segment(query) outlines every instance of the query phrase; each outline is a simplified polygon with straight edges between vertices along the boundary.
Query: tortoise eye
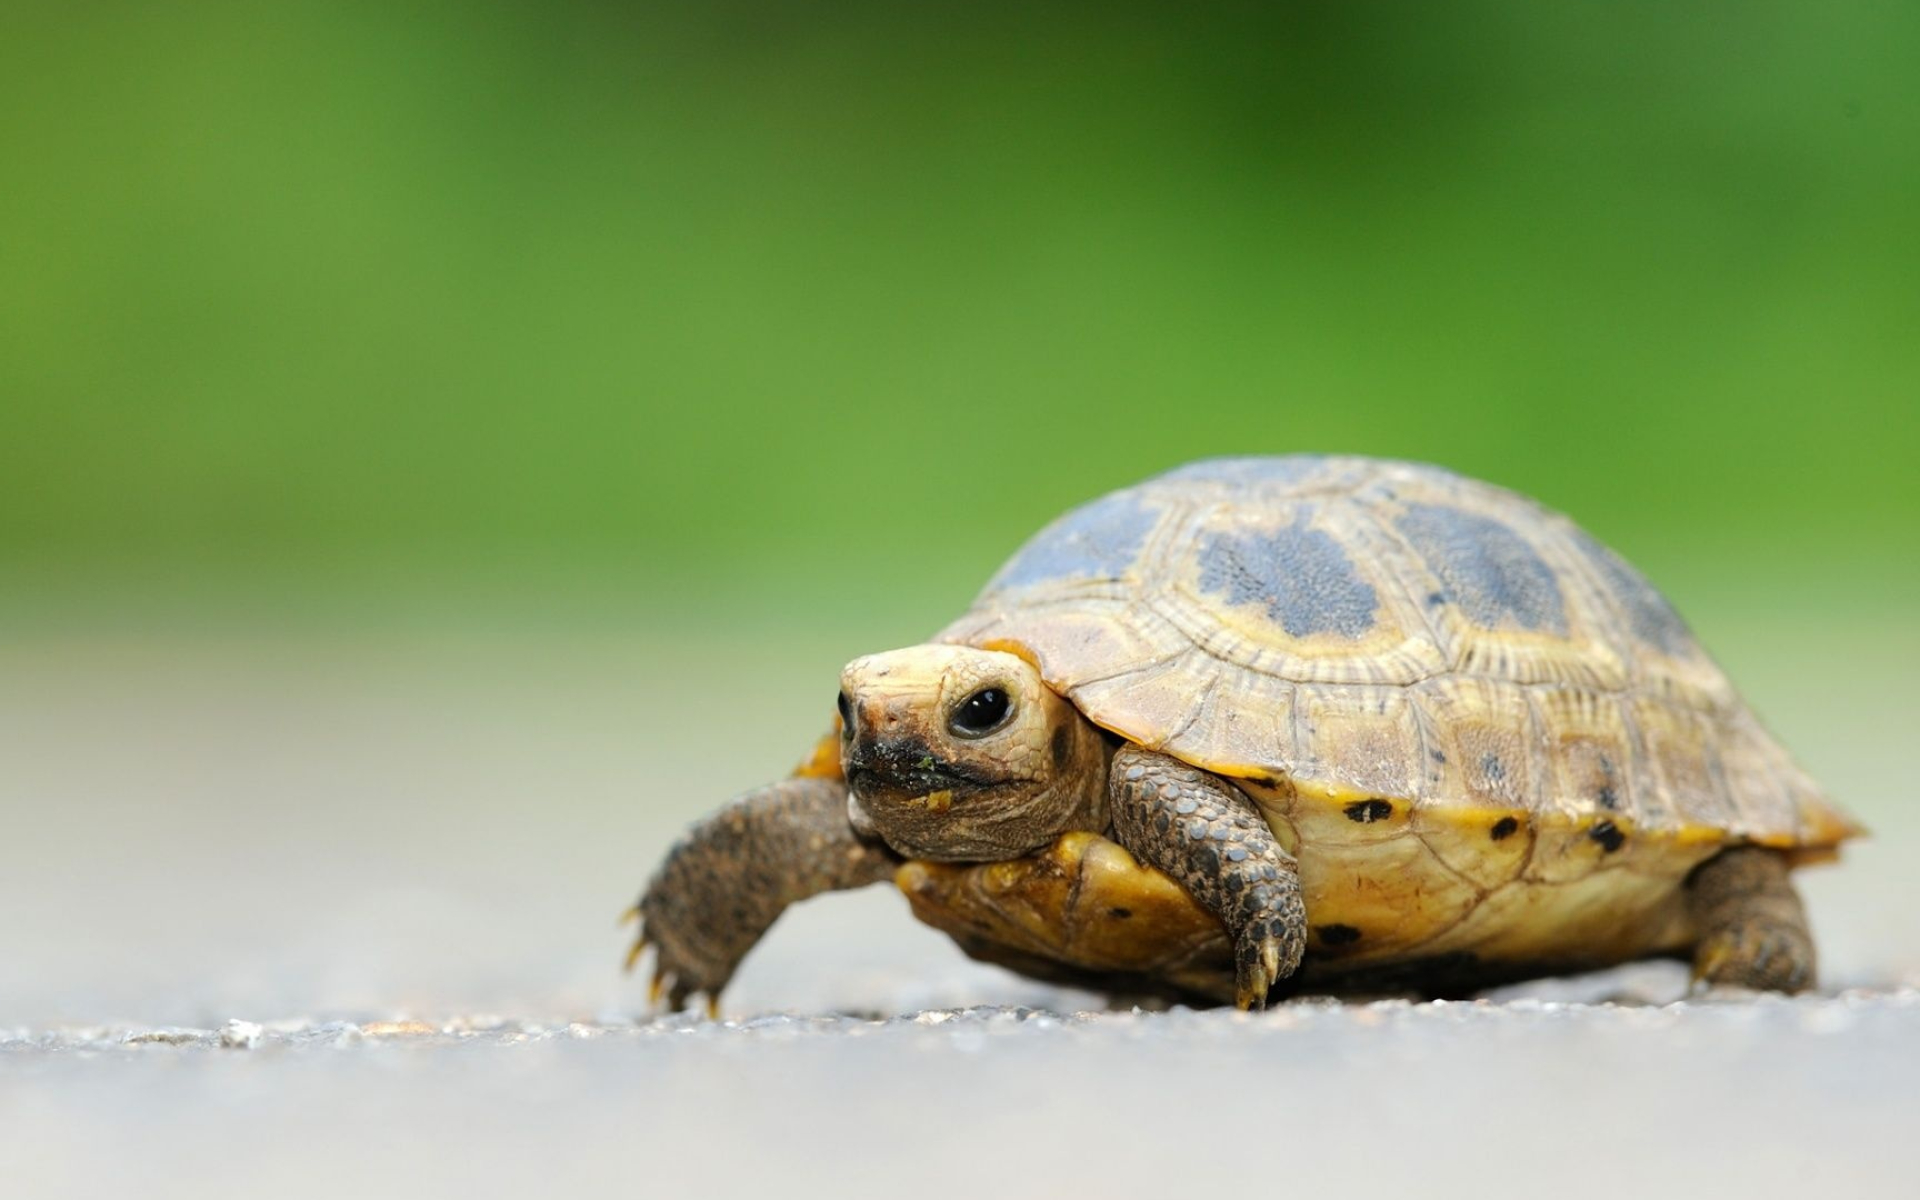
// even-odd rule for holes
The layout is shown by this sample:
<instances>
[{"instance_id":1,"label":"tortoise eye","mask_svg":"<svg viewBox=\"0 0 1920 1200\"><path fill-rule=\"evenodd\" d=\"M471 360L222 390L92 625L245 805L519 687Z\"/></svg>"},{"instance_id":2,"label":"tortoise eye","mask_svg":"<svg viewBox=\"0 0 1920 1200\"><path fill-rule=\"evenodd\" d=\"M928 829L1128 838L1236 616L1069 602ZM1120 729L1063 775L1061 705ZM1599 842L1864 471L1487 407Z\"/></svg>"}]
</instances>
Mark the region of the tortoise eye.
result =
<instances>
[{"instance_id":1,"label":"tortoise eye","mask_svg":"<svg viewBox=\"0 0 1920 1200\"><path fill-rule=\"evenodd\" d=\"M841 731L843 738L852 738L854 723L852 705L848 694L843 690L837 696L837 707L841 723Z\"/></svg>"},{"instance_id":2,"label":"tortoise eye","mask_svg":"<svg viewBox=\"0 0 1920 1200\"><path fill-rule=\"evenodd\" d=\"M953 731L960 736L975 737L989 733L1004 723L1012 708L1011 700L1003 690L990 686L975 693L962 703L952 716L950 724Z\"/></svg>"}]
</instances>

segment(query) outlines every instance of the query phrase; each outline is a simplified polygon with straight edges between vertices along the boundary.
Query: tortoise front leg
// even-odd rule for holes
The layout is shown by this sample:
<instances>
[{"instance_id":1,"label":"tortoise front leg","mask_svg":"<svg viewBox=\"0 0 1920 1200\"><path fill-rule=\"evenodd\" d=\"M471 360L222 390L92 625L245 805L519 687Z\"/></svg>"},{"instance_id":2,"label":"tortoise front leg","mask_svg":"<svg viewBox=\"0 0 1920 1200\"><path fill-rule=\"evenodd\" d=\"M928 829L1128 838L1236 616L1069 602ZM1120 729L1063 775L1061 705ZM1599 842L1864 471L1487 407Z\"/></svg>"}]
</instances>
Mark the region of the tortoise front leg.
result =
<instances>
[{"instance_id":1,"label":"tortoise front leg","mask_svg":"<svg viewBox=\"0 0 1920 1200\"><path fill-rule=\"evenodd\" d=\"M1701 984L1790 992L1802 991L1814 986L1815 951L1804 908L1790 881L1787 860L1778 852L1753 845L1726 849L1695 869L1687 884L1689 909L1699 938L1694 951L1694 978Z\"/></svg>"},{"instance_id":2,"label":"tortoise front leg","mask_svg":"<svg viewBox=\"0 0 1920 1200\"><path fill-rule=\"evenodd\" d=\"M1264 1007L1270 986L1296 971L1304 951L1307 919L1294 859L1280 848L1258 807L1238 789L1177 759L1129 745L1116 752L1110 772L1110 801L1117 840L1137 857L1164 872L1188 889L1201 906L1222 918L1235 946L1236 1005L1243 1009Z\"/></svg>"},{"instance_id":3,"label":"tortoise front leg","mask_svg":"<svg viewBox=\"0 0 1920 1200\"><path fill-rule=\"evenodd\" d=\"M849 824L846 784L838 778L795 777L746 793L695 826L670 850L636 906L642 923L627 962L630 968L650 944L656 951L650 998L664 994L672 1011L682 1010L691 993L706 992L710 1014L716 1013L718 997L742 959L789 905L822 893L860 887L889 878L901 860L879 843L862 840Z\"/></svg>"}]
</instances>

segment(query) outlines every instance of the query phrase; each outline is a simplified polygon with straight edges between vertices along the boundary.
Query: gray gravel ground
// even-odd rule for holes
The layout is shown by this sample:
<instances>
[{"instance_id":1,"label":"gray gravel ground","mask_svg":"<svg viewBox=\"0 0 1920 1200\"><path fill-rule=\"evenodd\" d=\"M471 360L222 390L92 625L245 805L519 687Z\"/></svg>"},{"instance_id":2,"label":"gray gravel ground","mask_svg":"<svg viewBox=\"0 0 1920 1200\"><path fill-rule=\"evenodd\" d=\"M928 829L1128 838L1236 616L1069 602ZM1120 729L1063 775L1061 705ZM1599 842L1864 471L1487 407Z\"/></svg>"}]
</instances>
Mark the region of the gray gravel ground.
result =
<instances>
[{"instance_id":1,"label":"gray gravel ground","mask_svg":"<svg viewBox=\"0 0 1920 1200\"><path fill-rule=\"evenodd\" d=\"M683 1018L619 1024L456 1023L424 1033L405 1026L298 1024L257 1032L188 1031L6 1044L7 1070L32 1103L10 1112L5 1177L60 1182L44 1195L201 1197L209 1193L288 1197L355 1195L870 1195L887 1188L918 1196L1039 1195L1084 1188L1104 1195L1225 1194L1236 1188L1346 1195L1906 1195L1920 1163L1915 1116L1920 992L1911 991L1810 1000L1640 1008L1540 1002L1299 1004L1255 1018L1234 1013L1068 1014L1017 1008L941 1010L883 1020L773 1016L715 1026Z\"/></svg>"},{"instance_id":2,"label":"gray gravel ground","mask_svg":"<svg viewBox=\"0 0 1920 1200\"><path fill-rule=\"evenodd\" d=\"M1720 654L1809 765L1877 830L1841 867L1804 876L1826 958L1824 995L1680 1003L1685 973L1667 964L1525 986L1467 1004L1290 1004L1268 1014L1102 1011L1098 997L1038 986L964 960L881 889L797 909L746 965L720 1024L644 1014L642 987L619 976L617 915L680 823L784 766L815 732L820 685L857 644L757 645L714 639L418 637L371 642L31 638L0 644L0 810L9 830L0 915L0 1196L862 1195L887 1185L920 1196L1338 1188L1341 1195L1914 1194L1920 1167L1920 923L1905 752L1920 711L1907 693L1920 658L1909 627L1852 627L1810 644L1761 623L1722 638Z\"/></svg>"}]
</instances>

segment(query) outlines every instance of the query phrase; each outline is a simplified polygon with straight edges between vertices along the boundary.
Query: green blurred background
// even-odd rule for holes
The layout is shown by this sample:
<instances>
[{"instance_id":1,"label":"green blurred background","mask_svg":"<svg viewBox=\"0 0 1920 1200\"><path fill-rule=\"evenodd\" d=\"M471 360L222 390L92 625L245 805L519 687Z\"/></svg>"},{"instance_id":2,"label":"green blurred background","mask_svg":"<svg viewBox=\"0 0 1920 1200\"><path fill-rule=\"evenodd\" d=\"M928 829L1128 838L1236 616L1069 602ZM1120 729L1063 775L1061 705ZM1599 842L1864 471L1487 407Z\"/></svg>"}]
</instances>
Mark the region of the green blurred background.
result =
<instances>
[{"instance_id":1,"label":"green blurred background","mask_svg":"<svg viewBox=\"0 0 1920 1200\"><path fill-rule=\"evenodd\" d=\"M1920 8L1894 4L1071 5L814 3L186 3L10 4L0 26L0 593L16 620L147 619L166 610L289 614L340 603L369 620L401 603L453 612L510 598L518 614L846 619L849 606L920 628L942 624L1020 538L1070 503L1197 455L1338 449L1434 460L1520 488L1576 515L1694 607L1758 592L1904 605L1916 576L1920 433Z\"/></svg>"}]
</instances>

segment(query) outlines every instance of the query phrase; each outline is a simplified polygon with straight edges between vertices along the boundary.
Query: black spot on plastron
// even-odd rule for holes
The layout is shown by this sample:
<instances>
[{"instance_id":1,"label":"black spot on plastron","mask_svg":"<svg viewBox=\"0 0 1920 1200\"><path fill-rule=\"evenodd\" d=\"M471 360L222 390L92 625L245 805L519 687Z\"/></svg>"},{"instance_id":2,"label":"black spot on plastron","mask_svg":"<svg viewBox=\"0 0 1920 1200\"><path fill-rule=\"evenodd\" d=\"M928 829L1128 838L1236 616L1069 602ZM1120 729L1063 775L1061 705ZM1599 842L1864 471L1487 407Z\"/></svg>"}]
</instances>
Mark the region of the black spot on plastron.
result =
<instances>
[{"instance_id":1,"label":"black spot on plastron","mask_svg":"<svg viewBox=\"0 0 1920 1200\"><path fill-rule=\"evenodd\" d=\"M1626 617L1630 629L1636 637L1668 653L1685 653L1693 644L1692 635L1686 624L1662 594L1625 560L1583 531L1576 539L1583 552L1594 565Z\"/></svg>"},{"instance_id":2,"label":"black spot on plastron","mask_svg":"<svg viewBox=\"0 0 1920 1200\"><path fill-rule=\"evenodd\" d=\"M1341 924L1330 924L1317 927L1316 933L1322 943L1332 946L1348 945L1358 941L1362 936L1361 931L1352 926Z\"/></svg>"},{"instance_id":3,"label":"black spot on plastron","mask_svg":"<svg viewBox=\"0 0 1920 1200\"><path fill-rule=\"evenodd\" d=\"M1198 549L1201 588L1236 605L1258 605L1292 637L1332 634L1355 640L1373 628L1379 599L1375 590L1357 571L1343 548L1329 533L1309 527L1302 516L1294 524L1268 532L1248 534L1209 532Z\"/></svg>"},{"instance_id":4,"label":"black spot on plastron","mask_svg":"<svg viewBox=\"0 0 1920 1200\"><path fill-rule=\"evenodd\" d=\"M990 583L987 590L1028 586L1066 577L1117 579L1136 561L1160 516L1159 510L1144 505L1135 495L1123 492L1098 499L1071 512L1030 539Z\"/></svg>"},{"instance_id":5,"label":"black spot on plastron","mask_svg":"<svg viewBox=\"0 0 1920 1200\"><path fill-rule=\"evenodd\" d=\"M1131 909L1116 906L1109 909L1108 915L1113 918L1118 919L1127 919L1132 916Z\"/></svg>"},{"instance_id":6,"label":"black spot on plastron","mask_svg":"<svg viewBox=\"0 0 1920 1200\"><path fill-rule=\"evenodd\" d=\"M1434 762L1443 764L1448 760L1443 750L1437 749L1430 750L1430 756Z\"/></svg>"},{"instance_id":7,"label":"black spot on plastron","mask_svg":"<svg viewBox=\"0 0 1920 1200\"><path fill-rule=\"evenodd\" d=\"M1489 832L1490 838L1495 841L1501 841L1515 833L1518 828L1518 820L1510 815L1501 818L1492 825Z\"/></svg>"},{"instance_id":8,"label":"black spot on plastron","mask_svg":"<svg viewBox=\"0 0 1920 1200\"><path fill-rule=\"evenodd\" d=\"M1376 798L1348 803L1342 810L1347 818L1358 823L1370 823L1388 819L1393 813L1393 805L1387 800Z\"/></svg>"},{"instance_id":9,"label":"black spot on plastron","mask_svg":"<svg viewBox=\"0 0 1920 1200\"><path fill-rule=\"evenodd\" d=\"M1401 532L1443 584L1447 595L1469 620L1484 628L1493 629L1509 623L1527 630L1548 630L1565 636L1568 628L1564 602L1557 578L1535 550L1508 525L1490 518L1441 505L1414 504L1396 521Z\"/></svg>"},{"instance_id":10,"label":"black spot on plastron","mask_svg":"<svg viewBox=\"0 0 1920 1200\"><path fill-rule=\"evenodd\" d=\"M1596 823L1588 832L1588 837L1601 845L1604 853L1611 853L1618 850L1624 843L1627 836L1610 821L1603 820Z\"/></svg>"},{"instance_id":11,"label":"black spot on plastron","mask_svg":"<svg viewBox=\"0 0 1920 1200\"><path fill-rule=\"evenodd\" d=\"M1506 769L1503 761L1497 754L1488 753L1483 756L1480 764L1482 773L1486 779L1492 782L1502 781L1506 775Z\"/></svg>"},{"instance_id":12,"label":"black spot on plastron","mask_svg":"<svg viewBox=\"0 0 1920 1200\"><path fill-rule=\"evenodd\" d=\"M1050 756L1054 770L1059 771L1066 765L1071 749L1070 730L1063 724L1055 728L1050 738Z\"/></svg>"},{"instance_id":13,"label":"black spot on plastron","mask_svg":"<svg viewBox=\"0 0 1920 1200\"><path fill-rule=\"evenodd\" d=\"M1320 468L1325 459L1316 455L1295 455L1280 457L1226 457L1198 461L1167 472L1158 478L1162 481L1194 481L1239 484L1295 484L1311 478Z\"/></svg>"}]
</instances>

